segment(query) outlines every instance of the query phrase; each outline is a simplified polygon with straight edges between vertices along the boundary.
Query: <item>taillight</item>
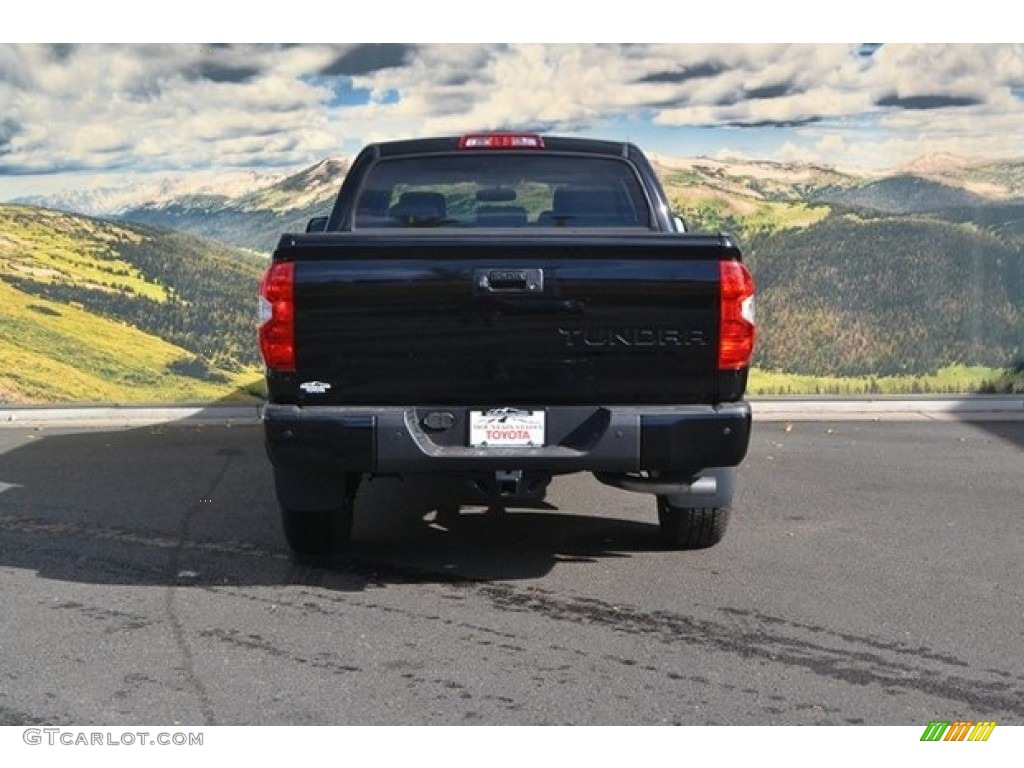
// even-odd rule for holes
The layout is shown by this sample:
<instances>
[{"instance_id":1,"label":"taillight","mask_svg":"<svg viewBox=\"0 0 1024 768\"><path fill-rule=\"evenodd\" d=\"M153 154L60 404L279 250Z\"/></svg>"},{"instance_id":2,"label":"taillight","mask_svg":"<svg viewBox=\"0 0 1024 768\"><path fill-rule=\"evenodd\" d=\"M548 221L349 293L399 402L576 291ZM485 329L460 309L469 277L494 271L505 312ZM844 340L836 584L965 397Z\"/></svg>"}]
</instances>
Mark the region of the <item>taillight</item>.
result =
<instances>
[{"instance_id":1,"label":"taillight","mask_svg":"<svg viewBox=\"0 0 1024 768\"><path fill-rule=\"evenodd\" d=\"M459 141L459 149L531 149L544 148L544 142L542 137L536 134L501 132L489 132L491 133L470 134L462 136Z\"/></svg>"},{"instance_id":2,"label":"taillight","mask_svg":"<svg viewBox=\"0 0 1024 768\"><path fill-rule=\"evenodd\" d=\"M270 266L266 272L260 286L259 309L259 339L262 356L268 368L283 371L295 371L294 320L294 263L278 263Z\"/></svg>"},{"instance_id":3,"label":"taillight","mask_svg":"<svg viewBox=\"0 0 1024 768\"><path fill-rule=\"evenodd\" d=\"M754 310L754 299L755 289L754 280L745 265L736 261L722 261L720 265L721 298L720 307L720 327L718 361L719 370L737 370L749 366L756 334Z\"/></svg>"}]
</instances>

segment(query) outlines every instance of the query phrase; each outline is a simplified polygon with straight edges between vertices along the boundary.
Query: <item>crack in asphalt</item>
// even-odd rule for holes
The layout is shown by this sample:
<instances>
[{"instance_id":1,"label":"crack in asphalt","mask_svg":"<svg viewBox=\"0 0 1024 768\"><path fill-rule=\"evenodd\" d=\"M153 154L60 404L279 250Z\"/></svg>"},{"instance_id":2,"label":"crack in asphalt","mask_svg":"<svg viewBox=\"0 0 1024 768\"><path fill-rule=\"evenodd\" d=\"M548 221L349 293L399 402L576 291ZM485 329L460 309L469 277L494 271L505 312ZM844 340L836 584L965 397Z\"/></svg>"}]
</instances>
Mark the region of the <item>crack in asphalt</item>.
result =
<instances>
[{"instance_id":1,"label":"crack in asphalt","mask_svg":"<svg viewBox=\"0 0 1024 768\"><path fill-rule=\"evenodd\" d=\"M719 609L724 613L735 616L752 618L763 624L779 625L834 637L850 643L856 643L880 650L915 656L924 659L937 661L951 666L968 667L967 663L953 656L935 652L924 646L913 647L894 641L881 641L847 633L840 632L818 625L784 619L765 614L759 611L724 607Z\"/></svg>"},{"instance_id":2,"label":"crack in asphalt","mask_svg":"<svg viewBox=\"0 0 1024 768\"><path fill-rule=\"evenodd\" d=\"M913 691L965 703L982 713L1005 712L1024 717L1024 689L1001 680L974 679L886 658L881 653L858 649L856 645L911 655L925 662L938 662L937 666L969 667L965 662L907 647L889 648L875 640L846 633L832 633L854 647L837 648L767 630L768 622L753 631L738 630L727 623L698 619L667 611L646 612L593 599L578 600L558 597L536 587L520 590L502 584L487 584L476 588L498 608L544 615L555 620L602 626L624 633L651 636L670 644L680 643L734 654L746 659L762 659L808 670L818 675L857 685L877 684L891 690ZM727 615L737 610L729 608L718 608ZM780 619L773 623L789 623Z\"/></svg>"},{"instance_id":3,"label":"crack in asphalt","mask_svg":"<svg viewBox=\"0 0 1024 768\"><path fill-rule=\"evenodd\" d=\"M176 582L182 573L180 569L185 544L188 540L190 524L195 517L208 509L201 501L196 503L182 516L176 545L167 568L168 585L165 589L165 608L174 640L182 657L182 669L186 682L194 691L197 696L205 725L216 725L216 714L208 691L196 672L195 658L187 640L183 623L178 612L176 600L177 592L180 587ZM223 453L224 457L222 465L210 482L202 498L212 500L236 454L232 452Z\"/></svg>"},{"instance_id":4,"label":"crack in asphalt","mask_svg":"<svg viewBox=\"0 0 1024 768\"><path fill-rule=\"evenodd\" d=\"M74 612L89 619L107 624L104 630L104 634L113 634L145 628L153 624L152 618L140 614L107 608L102 606L86 605L77 601L65 601L55 604L46 604L50 610L65 610Z\"/></svg>"},{"instance_id":5,"label":"crack in asphalt","mask_svg":"<svg viewBox=\"0 0 1024 768\"><path fill-rule=\"evenodd\" d=\"M226 644L246 650L258 651L279 659L328 671L336 675L360 671L361 667L338 663L328 657L334 654L320 653L313 657L294 654L280 648L261 636L256 634L248 633L244 634L235 629L208 629L198 632L201 637L214 639Z\"/></svg>"},{"instance_id":6,"label":"crack in asphalt","mask_svg":"<svg viewBox=\"0 0 1024 768\"><path fill-rule=\"evenodd\" d=\"M120 544L137 545L186 552L194 552L275 559L285 561L291 559L284 550L274 551L245 542L225 540L182 541L180 534L180 525L178 535L167 535L152 531L145 531L81 522L60 522L34 516L0 513L0 529L29 534L81 536L95 540L108 541ZM197 506L186 514L193 515L202 510ZM36 507L31 510L37 513L40 508ZM8 506L15 510L21 507Z\"/></svg>"}]
</instances>

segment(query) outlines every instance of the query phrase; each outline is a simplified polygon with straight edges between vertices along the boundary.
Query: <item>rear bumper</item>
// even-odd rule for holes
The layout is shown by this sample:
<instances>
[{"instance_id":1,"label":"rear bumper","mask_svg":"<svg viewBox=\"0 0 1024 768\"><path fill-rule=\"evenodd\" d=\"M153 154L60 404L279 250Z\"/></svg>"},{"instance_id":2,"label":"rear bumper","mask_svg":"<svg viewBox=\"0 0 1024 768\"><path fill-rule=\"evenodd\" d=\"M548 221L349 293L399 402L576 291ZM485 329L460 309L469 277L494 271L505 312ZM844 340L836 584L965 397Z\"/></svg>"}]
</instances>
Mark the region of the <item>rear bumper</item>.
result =
<instances>
[{"instance_id":1,"label":"rear bumper","mask_svg":"<svg viewBox=\"0 0 1024 768\"><path fill-rule=\"evenodd\" d=\"M686 475L711 467L736 467L747 454L752 414L747 402L706 406L563 406L546 408L547 444L541 448L467 448L466 409L417 407L305 407L267 403L262 412L268 454L275 466L343 472L389 474L416 473L452 473L509 470L529 470L558 474L581 471L616 473L648 471ZM441 433L428 432L421 419L436 409L454 413L453 426Z\"/></svg>"}]
</instances>

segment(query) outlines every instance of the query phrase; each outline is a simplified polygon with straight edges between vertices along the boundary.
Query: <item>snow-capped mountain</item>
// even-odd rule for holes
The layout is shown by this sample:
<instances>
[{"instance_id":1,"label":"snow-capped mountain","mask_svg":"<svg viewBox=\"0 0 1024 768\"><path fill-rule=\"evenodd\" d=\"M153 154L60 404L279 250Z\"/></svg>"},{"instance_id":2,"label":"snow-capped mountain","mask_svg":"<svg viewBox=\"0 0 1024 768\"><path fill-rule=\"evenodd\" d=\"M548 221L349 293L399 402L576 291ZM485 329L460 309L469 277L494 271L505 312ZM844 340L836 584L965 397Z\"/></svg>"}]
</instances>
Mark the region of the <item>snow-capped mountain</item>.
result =
<instances>
[{"instance_id":1,"label":"snow-capped mountain","mask_svg":"<svg viewBox=\"0 0 1024 768\"><path fill-rule=\"evenodd\" d=\"M253 171L232 171L213 174L206 172L167 175L127 185L77 189L46 195L34 195L15 198L11 202L95 216L117 216L127 210L147 205L161 205L182 197L213 197L234 198L252 194L275 184L286 177L283 173L265 173Z\"/></svg>"},{"instance_id":2,"label":"snow-capped mountain","mask_svg":"<svg viewBox=\"0 0 1024 768\"><path fill-rule=\"evenodd\" d=\"M296 173L238 195L210 194L194 192L165 199L157 199L121 209L118 216L122 219L151 225L175 228L263 252L272 251L282 232L302 232L310 217L328 214L350 164L348 158L327 158Z\"/></svg>"}]
</instances>

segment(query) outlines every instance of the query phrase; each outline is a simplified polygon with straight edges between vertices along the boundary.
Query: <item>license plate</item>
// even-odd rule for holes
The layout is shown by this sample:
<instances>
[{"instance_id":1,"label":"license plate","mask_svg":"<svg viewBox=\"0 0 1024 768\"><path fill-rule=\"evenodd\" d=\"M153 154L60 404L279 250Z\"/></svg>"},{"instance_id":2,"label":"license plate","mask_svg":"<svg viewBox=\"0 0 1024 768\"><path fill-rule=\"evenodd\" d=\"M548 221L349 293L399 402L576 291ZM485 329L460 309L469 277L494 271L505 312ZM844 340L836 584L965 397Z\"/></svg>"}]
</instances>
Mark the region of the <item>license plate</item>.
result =
<instances>
[{"instance_id":1,"label":"license plate","mask_svg":"<svg viewBox=\"0 0 1024 768\"><path fill-rule=\"evenodd\" d=\"M500 408L484 411L470 411L470 433L469 442L471 447L540 447L544 445L545 435L545 412L541 410L531 411L508 408Z\"/></svg>"}]
</instances>

